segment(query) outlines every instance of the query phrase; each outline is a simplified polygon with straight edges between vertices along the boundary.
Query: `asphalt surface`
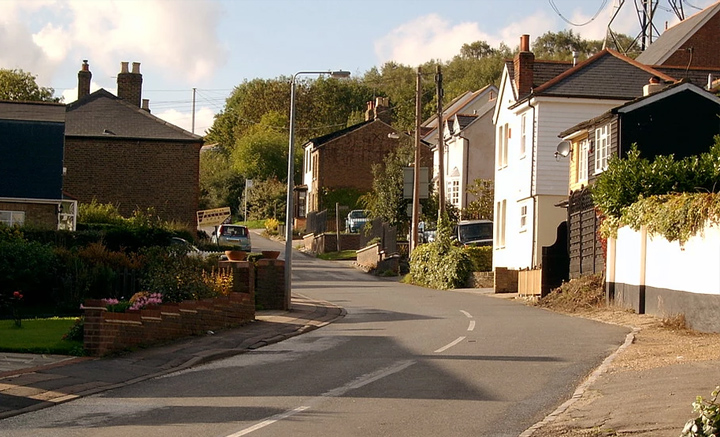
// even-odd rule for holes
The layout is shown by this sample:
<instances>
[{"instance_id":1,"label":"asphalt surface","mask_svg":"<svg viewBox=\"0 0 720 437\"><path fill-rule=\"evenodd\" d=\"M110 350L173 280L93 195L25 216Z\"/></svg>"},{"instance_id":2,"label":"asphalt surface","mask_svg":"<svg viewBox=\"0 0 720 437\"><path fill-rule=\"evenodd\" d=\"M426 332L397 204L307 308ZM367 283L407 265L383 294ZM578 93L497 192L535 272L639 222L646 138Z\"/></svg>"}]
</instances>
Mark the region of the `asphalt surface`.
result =
<instances>
[{"instance_id":1,"label":"asphalt surface","mask_svg":"<svg viewBox=\"0 0 720 437\"><path fill-rule=\"evenodd\" d=\"M319 328L345 315L344 309L328 302L312 300L300 295L294 295L291 311L258 311L255 321L239 328L178 341L171 344L145 349L115 357L97 358L0 353L0 419L17 415L153 378L202 363L239 354ZM542 421L524 432L521 436L600 436L613 435L678 436L685 422L693 416L691 404L697 394L706 397L720 381L720 362L716 361L680 364L642 371L607 373L609 362L635 340L632 332L624 344L578 387L573 396ZM583 431L568 433L553 430L560 423L564 428L593 429L598 433L589 434ZM515 295L491 295L500 298L511 298Z\"/></svg>"}]
</instances>

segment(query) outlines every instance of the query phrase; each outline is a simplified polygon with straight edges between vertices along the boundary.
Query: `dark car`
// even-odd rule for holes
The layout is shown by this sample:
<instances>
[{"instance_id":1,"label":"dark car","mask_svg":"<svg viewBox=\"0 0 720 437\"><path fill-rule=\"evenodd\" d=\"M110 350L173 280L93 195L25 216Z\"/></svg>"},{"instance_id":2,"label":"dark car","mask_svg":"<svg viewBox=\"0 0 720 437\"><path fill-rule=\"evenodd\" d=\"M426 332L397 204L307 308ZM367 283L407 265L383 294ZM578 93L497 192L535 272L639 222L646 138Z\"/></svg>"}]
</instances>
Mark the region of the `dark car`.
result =
<instances>
[{"instance_id":1,"label":"dark car","mask_svg":"<svg viewBox=\"0 0 720 437\"><path fill-rule=\"evenodd\" d=\"M468 220L464 221L461 221L454 227L453 238L457 240L461 245L470 246L493 246L493 222L489 220Z\"/></svg>"}]
</instances>

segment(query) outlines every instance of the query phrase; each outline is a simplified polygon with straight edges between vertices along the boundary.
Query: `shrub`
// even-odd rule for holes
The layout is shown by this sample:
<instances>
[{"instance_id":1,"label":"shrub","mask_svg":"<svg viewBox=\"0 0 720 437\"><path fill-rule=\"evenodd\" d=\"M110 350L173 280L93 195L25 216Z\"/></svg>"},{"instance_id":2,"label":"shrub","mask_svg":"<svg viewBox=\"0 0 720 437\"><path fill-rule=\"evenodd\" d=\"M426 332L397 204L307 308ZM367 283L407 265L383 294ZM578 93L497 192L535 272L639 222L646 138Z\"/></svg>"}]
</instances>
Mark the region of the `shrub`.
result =
<instances>
[{"instance_id":1,"label":"shrub","mask_svg":"<svg viewBox=\"0 0 720 437\"><path fill-rule=\"evenodd\" d=\"M95 223L118 224L122 223L124 219L119 213L116 206L112 204L102 204L93 199L89 204L81 203L78 206L78 222L87 223Z\"/></svg>"},{"instance_id":2,"label":"shrub","mask_svg":"<svg viewBox=\"0 0 720 437\"><path fill-rule=\"evenodd\" d=\"M413 283L437 289L451 289L460 287L464 285L472 272L472 262L466 251L459 247L451 246L445 248L436 241L418 246L411 254L410 263L410 275Z\"/></svg>"},{"instance_id":3,"label":"shrub","mask_svg":"<svg viewBox=\"0 0 720 437\"><path fill-rule=\"evenodd\" d=\"M464 248L464 249L472 261L473 271L478 272L488 272L492 270L492 246L487 246L479 247L473 246L469 246Z\"/></svg>"},{"instance_id":4,"label":"shrub","mask_svg":"<svg viewBox=\"0 0 720 437\"><path fill-rule=\"evenodd\" d=\"M266 232L271 235L275 235L278 233L278 229L280 222L276 219L274 218L270 218L265 220L264 225Z\"/></svg>"},{"instance_id":5,"label":"shrub","mask_svg":"<svg viewBox=\"0 0 720 437\"><path fill-rule=\"evenodd\" d=\"M717 398L720 391L720 385L711 393L711 398L706 401L699 395L693 403L693 412L697 413L698 417L687 422L681 434L681 437L704 437L717 436L720 431L720 406L717 402Z\"/></svg>"},{"instance_id":6,"label":"shrub","mask_svg":"<svg viewBox=\"0 0 720 437\"><path fill-rule=\"evenodd\" d=\"M161 293L166 302L180 302L184 300L212 297L216 295L212 287L203 280L203 272L211 269L209 265L212 261L186 256L182 253L181 248L173 247L154 247L144 249L141 253L145 261L141 274L140 282L143 289L151 293Z\"/></svg>"},{"instance_id":7,"label":"shrub","mask_svg":"<svg viewBox=\"0 0 720 437\"><path fill-rule=\"evenodd\" d=\"M22 290L28 304L35 304L41 302L47 294L55 276L56 264L56 257L51 246L29 241L16 237L0 240L0 293L12 292L16 290Z\"/></svg>"}]
</instances>

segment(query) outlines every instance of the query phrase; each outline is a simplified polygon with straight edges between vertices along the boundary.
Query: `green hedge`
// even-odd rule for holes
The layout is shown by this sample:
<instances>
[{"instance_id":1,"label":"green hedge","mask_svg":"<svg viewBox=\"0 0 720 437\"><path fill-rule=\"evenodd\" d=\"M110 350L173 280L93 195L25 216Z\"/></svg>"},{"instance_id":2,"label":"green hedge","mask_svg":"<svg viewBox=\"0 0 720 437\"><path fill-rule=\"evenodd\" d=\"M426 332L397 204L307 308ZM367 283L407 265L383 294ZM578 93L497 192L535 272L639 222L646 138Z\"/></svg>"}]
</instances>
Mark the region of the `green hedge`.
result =
<instances>
[{"instance_id":1,"label":"green hedge","mask_svg":"<svg viewBox=\"0 0 720 437\"><path fill-rule=\"evenodd\" d=\"M437 289L452 289L464 286L473 270L473 263L467 251L460 247L444 244L436 241L418 246L412 252L410 260L410 273L411 281L416 284Z\"/></svg>"},{"instance_id":2,"label":"green hedge","mask_svg":"<svg viewBox=\"0 0 720 437\"><path fill-rule=\"evenodd\" d=\"M474 272L487 272L492 271L492 257L493 251L492 246L484 246L480 247L468 246L464 248L471 260Z\"/></svg>"}]
</instances>

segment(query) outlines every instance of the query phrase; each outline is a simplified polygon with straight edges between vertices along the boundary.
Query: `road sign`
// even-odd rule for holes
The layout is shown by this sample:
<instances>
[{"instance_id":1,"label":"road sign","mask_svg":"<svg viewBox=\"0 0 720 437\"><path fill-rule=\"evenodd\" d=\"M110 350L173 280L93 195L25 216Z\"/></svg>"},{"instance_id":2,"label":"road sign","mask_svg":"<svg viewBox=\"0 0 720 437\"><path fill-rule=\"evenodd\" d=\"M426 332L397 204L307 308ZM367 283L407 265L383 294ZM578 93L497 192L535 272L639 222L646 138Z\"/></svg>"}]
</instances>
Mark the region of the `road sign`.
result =
<instances>
[{"instance_id":1,"label":"road sign","mask_svg":"<svg viewBox=\"0 0 720 437\"><path fill-rule=\"evenodd\" d=\"M413 196L414 174L414 167L404 167L403 170L404 181L403 190L403 197L410 200ZM429 195L429 186L428 167L420 167L420 173L419 196L420 199L427 199Z\"/></svg>"},{"instance_id":2,"label":"road sign","mask_svg":"<svg viewBox=\"0 0 720 437\"><path fill-rule=\"evenodd\" d=\"M208 226L215 226L219 225L223 223L231 216L231 211L229 206L221 208L206 210L197 211L197 227Z\"/></svg>"}]
</instances>

